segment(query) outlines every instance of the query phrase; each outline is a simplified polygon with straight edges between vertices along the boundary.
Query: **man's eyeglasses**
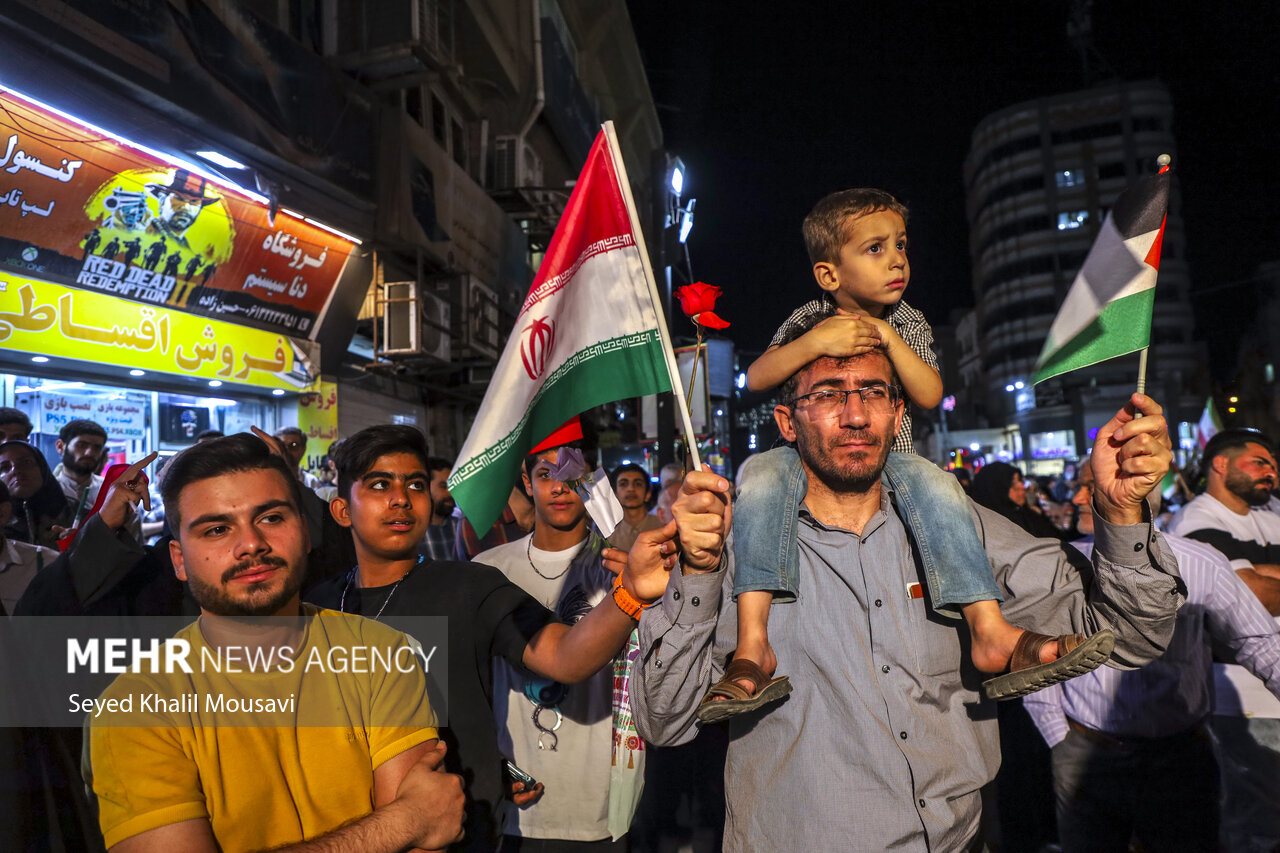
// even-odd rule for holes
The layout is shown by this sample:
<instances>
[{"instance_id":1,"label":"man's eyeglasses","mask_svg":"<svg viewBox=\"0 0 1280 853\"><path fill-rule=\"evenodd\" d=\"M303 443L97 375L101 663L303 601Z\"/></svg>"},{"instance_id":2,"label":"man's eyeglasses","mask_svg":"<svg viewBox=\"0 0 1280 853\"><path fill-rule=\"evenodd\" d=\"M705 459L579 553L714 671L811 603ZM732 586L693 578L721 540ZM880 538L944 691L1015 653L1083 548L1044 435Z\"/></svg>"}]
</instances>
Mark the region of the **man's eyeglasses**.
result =
<instances>
[{"instance_id":1,"label":"man's eyeglasses","mask_svg":"<svg viewBox=\"0 0 1280 853\"><path fill-rule=\"evenodd\" d=\"M286 448L293 450L299 449L305 447L307 441L303 440L298 440L282 440Z\"/></svg>"},{"instance_id":2,"label":"man's eyeglasses","mask_svg":"<svg viewBox=\"0 0 1280 853\"><path fill-rule=\"evenodd\" d=\"M851 395L857 394L866 411L873 413L885 413L893 411L900 398L900 390L895 386L875 384L857 388L840 390L836 389L825 389L796 397L790 404L793 409L805 409L811 417L833 416L843 411Z\"/></svg>"},{"instance_id":3,"label":"man's eyeglasses","mask_svg":"<svg viewBox=\"0 0 1280 853\"><path fill-rule=\"evenodd\" d=\"M1073 495L1078 494L1080 490L1085 490L1088 495L1092 497L1094 490L1094 482L1081 482L1077 481L1073 487Z\"/></svg>"}]
</instances>

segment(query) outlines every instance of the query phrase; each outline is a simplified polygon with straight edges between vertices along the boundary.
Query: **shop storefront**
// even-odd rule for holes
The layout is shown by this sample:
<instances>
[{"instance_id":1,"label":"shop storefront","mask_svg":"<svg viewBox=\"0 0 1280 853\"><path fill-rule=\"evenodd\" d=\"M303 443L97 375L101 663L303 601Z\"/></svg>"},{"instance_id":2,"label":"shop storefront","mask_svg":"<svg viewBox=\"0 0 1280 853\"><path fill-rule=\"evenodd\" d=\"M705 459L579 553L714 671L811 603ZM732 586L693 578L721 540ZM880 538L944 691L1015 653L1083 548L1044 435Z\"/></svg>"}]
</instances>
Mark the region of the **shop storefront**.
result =
<instances>
[{"instance_id":1,"label":"shop storefront","mask_svg":"<svg viewBox=\"0 0 1280 853\"><path fill-rule=\"evenodd\" d=\"M203 430L242 431L253 425L269 430L296 423L318 432L307 461L314 464L336 432L336 395L332 384L321 381L316 334L357 240L291 211L274 209L265 198L191 162L137 145L118 134L94 127L0 87L0 403L25 411L35 427L33 438L51 459L58 429L70 419L87 418L105 426L114 458L136 458L155 449L165 456L190 445Z\"/></svg>"}]
</instances>

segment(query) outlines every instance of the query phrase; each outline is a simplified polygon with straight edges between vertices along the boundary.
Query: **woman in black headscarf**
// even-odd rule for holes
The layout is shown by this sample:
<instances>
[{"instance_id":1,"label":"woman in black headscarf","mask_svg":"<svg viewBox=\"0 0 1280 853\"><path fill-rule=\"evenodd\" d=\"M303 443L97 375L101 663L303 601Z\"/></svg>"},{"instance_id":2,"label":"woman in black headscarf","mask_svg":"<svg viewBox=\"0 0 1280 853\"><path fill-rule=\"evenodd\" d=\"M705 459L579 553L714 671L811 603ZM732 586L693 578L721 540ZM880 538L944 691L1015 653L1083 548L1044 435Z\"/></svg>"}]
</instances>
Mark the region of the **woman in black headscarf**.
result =
<instances>
[{"instance_id":1,"label":"woman in black headscarf","mask_svg":"<svg viewBox=\"0 0 1280 853\"><path fill-rule=\"evenodd\" d=\"M1067 539L1067 534L1059 529L1045 516L1032 510L1025 502L1026 492L1021 471L1014 466L1001 462L987 463L975 476L969 496L979 504L1004 516L1034 536L1046 538Z\"/></svg>"}]
</instances>

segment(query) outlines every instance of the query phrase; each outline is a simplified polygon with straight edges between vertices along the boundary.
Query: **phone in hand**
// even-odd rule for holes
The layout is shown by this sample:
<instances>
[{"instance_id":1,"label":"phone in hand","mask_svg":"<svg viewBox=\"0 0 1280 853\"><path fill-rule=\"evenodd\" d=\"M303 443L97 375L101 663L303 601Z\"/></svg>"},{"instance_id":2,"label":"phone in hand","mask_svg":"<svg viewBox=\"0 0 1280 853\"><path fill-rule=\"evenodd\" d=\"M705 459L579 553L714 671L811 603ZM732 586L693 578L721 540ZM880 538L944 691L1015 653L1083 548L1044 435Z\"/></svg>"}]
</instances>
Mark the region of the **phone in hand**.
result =
<instances>
[{"instance_id":1,"label":"phone in hand","mask_svg":"<svg viewBox=\"0 0 1280 853\"><path fill-rule=\"evenodd\" d=\"M513 781L523 783L525 791L530 791L537 785L537 781L531 775L524 771L515 764L511 760L507 759L504 763L506 771Z\"/></svg>"}]
</instances>

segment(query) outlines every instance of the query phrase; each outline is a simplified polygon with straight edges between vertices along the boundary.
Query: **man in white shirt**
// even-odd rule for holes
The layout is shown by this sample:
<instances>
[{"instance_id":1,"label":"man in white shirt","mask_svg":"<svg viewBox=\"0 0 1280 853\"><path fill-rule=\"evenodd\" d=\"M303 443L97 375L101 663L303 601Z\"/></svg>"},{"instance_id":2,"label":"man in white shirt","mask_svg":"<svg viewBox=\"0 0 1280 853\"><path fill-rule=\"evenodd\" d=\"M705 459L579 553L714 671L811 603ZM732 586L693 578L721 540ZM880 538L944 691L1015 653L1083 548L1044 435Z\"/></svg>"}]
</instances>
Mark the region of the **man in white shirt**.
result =
<instances>
[{"instance_id":1,"label":"man in white shirt","mask_svg":"<svg viewBox=\"0 0 1280 853\"><path fill-rule=\"evenodd\" d=\"M1170 532L1205 542L1223 552L1239 575L1273 615L1280 615L1280 516L1265 508L1278 481L1276 460L1271 442L1257 430L1233 429L1216 434L1207 444L1203 456L1207 485L1206 491L1184 506L1169 522Z\"/></svg>"},{"instance_id":2,"label":"man in white shirt","mask_svg":"<svg viewBox=\"0 0 1280 853\"><path fill-rule=\"evenodd\" d=\"M1274 446L1264 434L1252 429L1236 429L1219 432L1207 443L1203 457L1208 488L1184 507L1170 520L1169 529L1172 533L1205 542L1224 554L1240 577L1273 616L1280 616L1280 516L1265 508L1278 481ZM1216 711L1209 724L1218 746L1224 792L1222 839L1224 850L1280 849L1280 792L1275 783L1280 777L1280 719L1261 716L1248 706L1229 715L1222 711L1242 705L1226 674L1239 668L1215 665Z\"/></svg>"},{"instance_id":3,"label":"man in white shirt","mask_svg":"<svg viewBox=\"0 0 1280 853\"><path fill-rule=\"evenodd\" d=\"M67 423L60 431L55 447L62 461L53 472L69 502L77 508L83 503L86 512L96 501L104 478L98 472L105 454L108 434L101 425L91 420L77 419Z\"/></svg>"},{"instance_id":4,"label":"man in white shirt","mask_svg":"<svg viewBox=\"0 0 1280 853\"><path fill-rule=\"evenodd\" d=\"M522 807L508 816L504 851L625 851L624 834L631 821L643 774L643 752L639 743L618 745L615 757L612 710L614 671L609 666L582 683L566 686L518 671L503 661L494 662L493 702L500 749L522 769L546 786L541 797L533 801L517 799ZM474 560L496 568L569 625L575 623L610 592L613 578L601 563L602 539L593 531L583 501L571 486L551 476L559 457L568 445L532 452L525 460L523 482L534 503L535 519L532 534L479 554ZM635 793L629 807L610 821L610 802ZM627 773L615 782L615 766Z\"/></svg>"}]
</instances>

